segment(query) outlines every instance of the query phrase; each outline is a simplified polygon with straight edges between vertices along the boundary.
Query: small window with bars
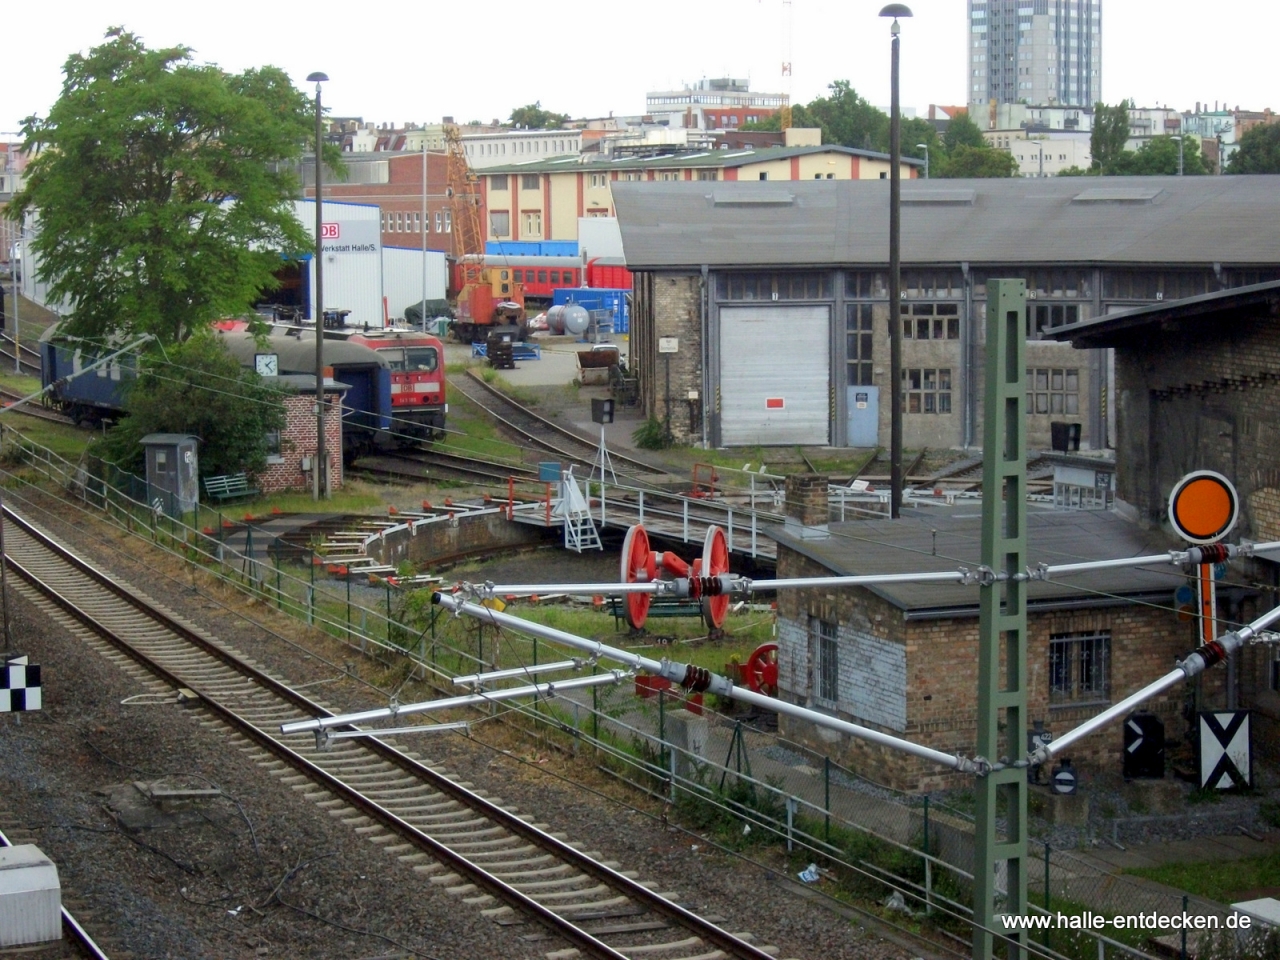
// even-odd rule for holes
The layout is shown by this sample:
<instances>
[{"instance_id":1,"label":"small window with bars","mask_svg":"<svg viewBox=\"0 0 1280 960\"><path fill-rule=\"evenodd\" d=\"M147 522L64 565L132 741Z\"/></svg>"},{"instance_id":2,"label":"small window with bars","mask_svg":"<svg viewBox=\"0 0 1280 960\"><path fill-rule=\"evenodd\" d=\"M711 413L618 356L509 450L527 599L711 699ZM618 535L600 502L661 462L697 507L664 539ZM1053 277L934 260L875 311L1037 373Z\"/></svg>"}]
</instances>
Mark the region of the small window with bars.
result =
<instances>
[{"instance_id":1,"label":"small window with bars","mask_svg":"<svg viewBox=\"0 0 1280 960\"><path fill-rule=\"evenodd\" d=\"M811 618L809 627L813 666L813 699L820 705L834 709L837 705L839 693L838 629L836 624L817 618Z\"/></svg>"},{"instance_id":2,"label":"small window with bars","mask_svg":"<svg viewBox=\"0 0 1280 960\"><path fill-rule=\"evenodd\" d=\"M958 340L960 335L959 305L943 303L900 304L904 339L929 340Z\"/></svg>"},{"instance_id":3,"label":"small window with bars","mask_svg":"<svg viewBox=\"0 0 1280 960\"><path fill-rule=\"evenodd\" d=\"M1051 635L1049 650L1049 691L1051 704L1102 702L1110 701L1110 668L1111 638L1109 633Z\"/></svg>"}]
</instances>

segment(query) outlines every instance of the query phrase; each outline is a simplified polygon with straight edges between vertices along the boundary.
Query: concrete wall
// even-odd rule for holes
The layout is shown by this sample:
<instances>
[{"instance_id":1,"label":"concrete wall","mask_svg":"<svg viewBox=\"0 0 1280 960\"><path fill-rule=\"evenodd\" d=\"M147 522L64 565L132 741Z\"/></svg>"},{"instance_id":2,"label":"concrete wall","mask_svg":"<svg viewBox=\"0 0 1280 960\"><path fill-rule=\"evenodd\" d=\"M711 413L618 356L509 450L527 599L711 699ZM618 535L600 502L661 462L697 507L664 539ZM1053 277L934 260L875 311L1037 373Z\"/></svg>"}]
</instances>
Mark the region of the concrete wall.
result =
<instances>
[{"instance_id":1,"label":"concrete wall","mask_svg":"<svg viewBox=\"0 0 1280 960\"><path fill-rule=\"evenodd\" d=\"M474 554L540 543L546 536L541 528L508 521L499 510L488 514L456 517L456 522L444 521L422 524L412 531L408 529L393 530L371 545L368 552L380 563L394 566L407 560L421 567Z\"/></svg>"}]
</instances>

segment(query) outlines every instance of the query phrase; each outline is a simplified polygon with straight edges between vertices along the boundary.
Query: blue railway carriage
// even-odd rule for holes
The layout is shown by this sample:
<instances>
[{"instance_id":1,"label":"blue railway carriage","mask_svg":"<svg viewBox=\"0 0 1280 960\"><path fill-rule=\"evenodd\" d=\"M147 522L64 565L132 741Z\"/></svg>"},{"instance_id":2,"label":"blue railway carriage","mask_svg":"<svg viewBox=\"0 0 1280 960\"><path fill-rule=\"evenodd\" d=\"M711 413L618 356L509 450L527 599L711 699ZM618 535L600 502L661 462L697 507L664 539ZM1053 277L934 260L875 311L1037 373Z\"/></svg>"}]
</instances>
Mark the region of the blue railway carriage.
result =
<instances>
[{"instance_id":1,"label":"blue railway carriage","mask_svg":"<svg viewBox=\"0 0 1280 960\"><path fill-rule=\"evenodd\" d=\"M52 324L42 333L39 344L41 359L41 378L43 388L53 387L44 397L44 405L64 413L76 421L97 425L118 419L124 411L124 389L137 376L134 358L126 355L87 373L81 372L110 350L96 350L85 345L58 340L58 324Z\"/></svg>"}]
</instances>

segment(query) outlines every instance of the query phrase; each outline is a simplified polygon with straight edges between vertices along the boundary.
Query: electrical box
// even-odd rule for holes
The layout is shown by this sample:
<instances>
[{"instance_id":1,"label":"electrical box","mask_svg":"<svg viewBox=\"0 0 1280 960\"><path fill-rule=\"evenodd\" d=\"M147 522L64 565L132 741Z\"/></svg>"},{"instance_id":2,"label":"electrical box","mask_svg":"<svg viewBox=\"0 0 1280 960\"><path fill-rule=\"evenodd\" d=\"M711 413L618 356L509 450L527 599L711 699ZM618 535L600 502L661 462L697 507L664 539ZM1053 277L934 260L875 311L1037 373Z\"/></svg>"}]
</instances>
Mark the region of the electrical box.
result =
<instances>
[{"instance_id":1,"label":"electrical box","mask_svg":"<svg viewBox=\"0 0 1280 960\"><path fill-rule=\"evenodd\" d=\"M195 436L179 434L156 433L144 436L140 441L146 452L147 502L160 512L177 519L195 510L199 502L198 461L197 449L199 441Z\"/></svg>"},{"instance_id":2,"label":"electrical box","mask_svg":"<svg viewBox=\"0 0 1280 960\"><path fill-rule=\"evenodd\" d=\"M0 848L0 949L60 940L62 936L60 884L56 866L37 846L25 844Z\"/></svg>"}]
</instances>

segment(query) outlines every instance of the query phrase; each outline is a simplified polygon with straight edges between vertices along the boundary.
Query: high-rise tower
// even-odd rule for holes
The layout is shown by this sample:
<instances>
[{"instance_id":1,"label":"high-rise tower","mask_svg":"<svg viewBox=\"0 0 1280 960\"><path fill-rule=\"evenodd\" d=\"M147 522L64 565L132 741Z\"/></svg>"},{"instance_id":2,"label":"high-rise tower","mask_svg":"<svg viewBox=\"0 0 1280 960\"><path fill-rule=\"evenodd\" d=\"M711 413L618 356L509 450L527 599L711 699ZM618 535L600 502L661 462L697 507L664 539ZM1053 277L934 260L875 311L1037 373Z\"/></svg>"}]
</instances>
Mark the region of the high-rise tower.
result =
<instances>
[{"instance_id":1,"label":"high-rise tower","mask_svg":"<svg viewBox=\"0 0 1280 960\"><path fill-rule=\"evenodd\" d=\"M1038 105L1055 104L1090 107L1101 98L1102 0L968 0L969 24L968 41L969 82L968 101L975 108L997 103L1025 102Z\"/></svg>"}]
</instances>

